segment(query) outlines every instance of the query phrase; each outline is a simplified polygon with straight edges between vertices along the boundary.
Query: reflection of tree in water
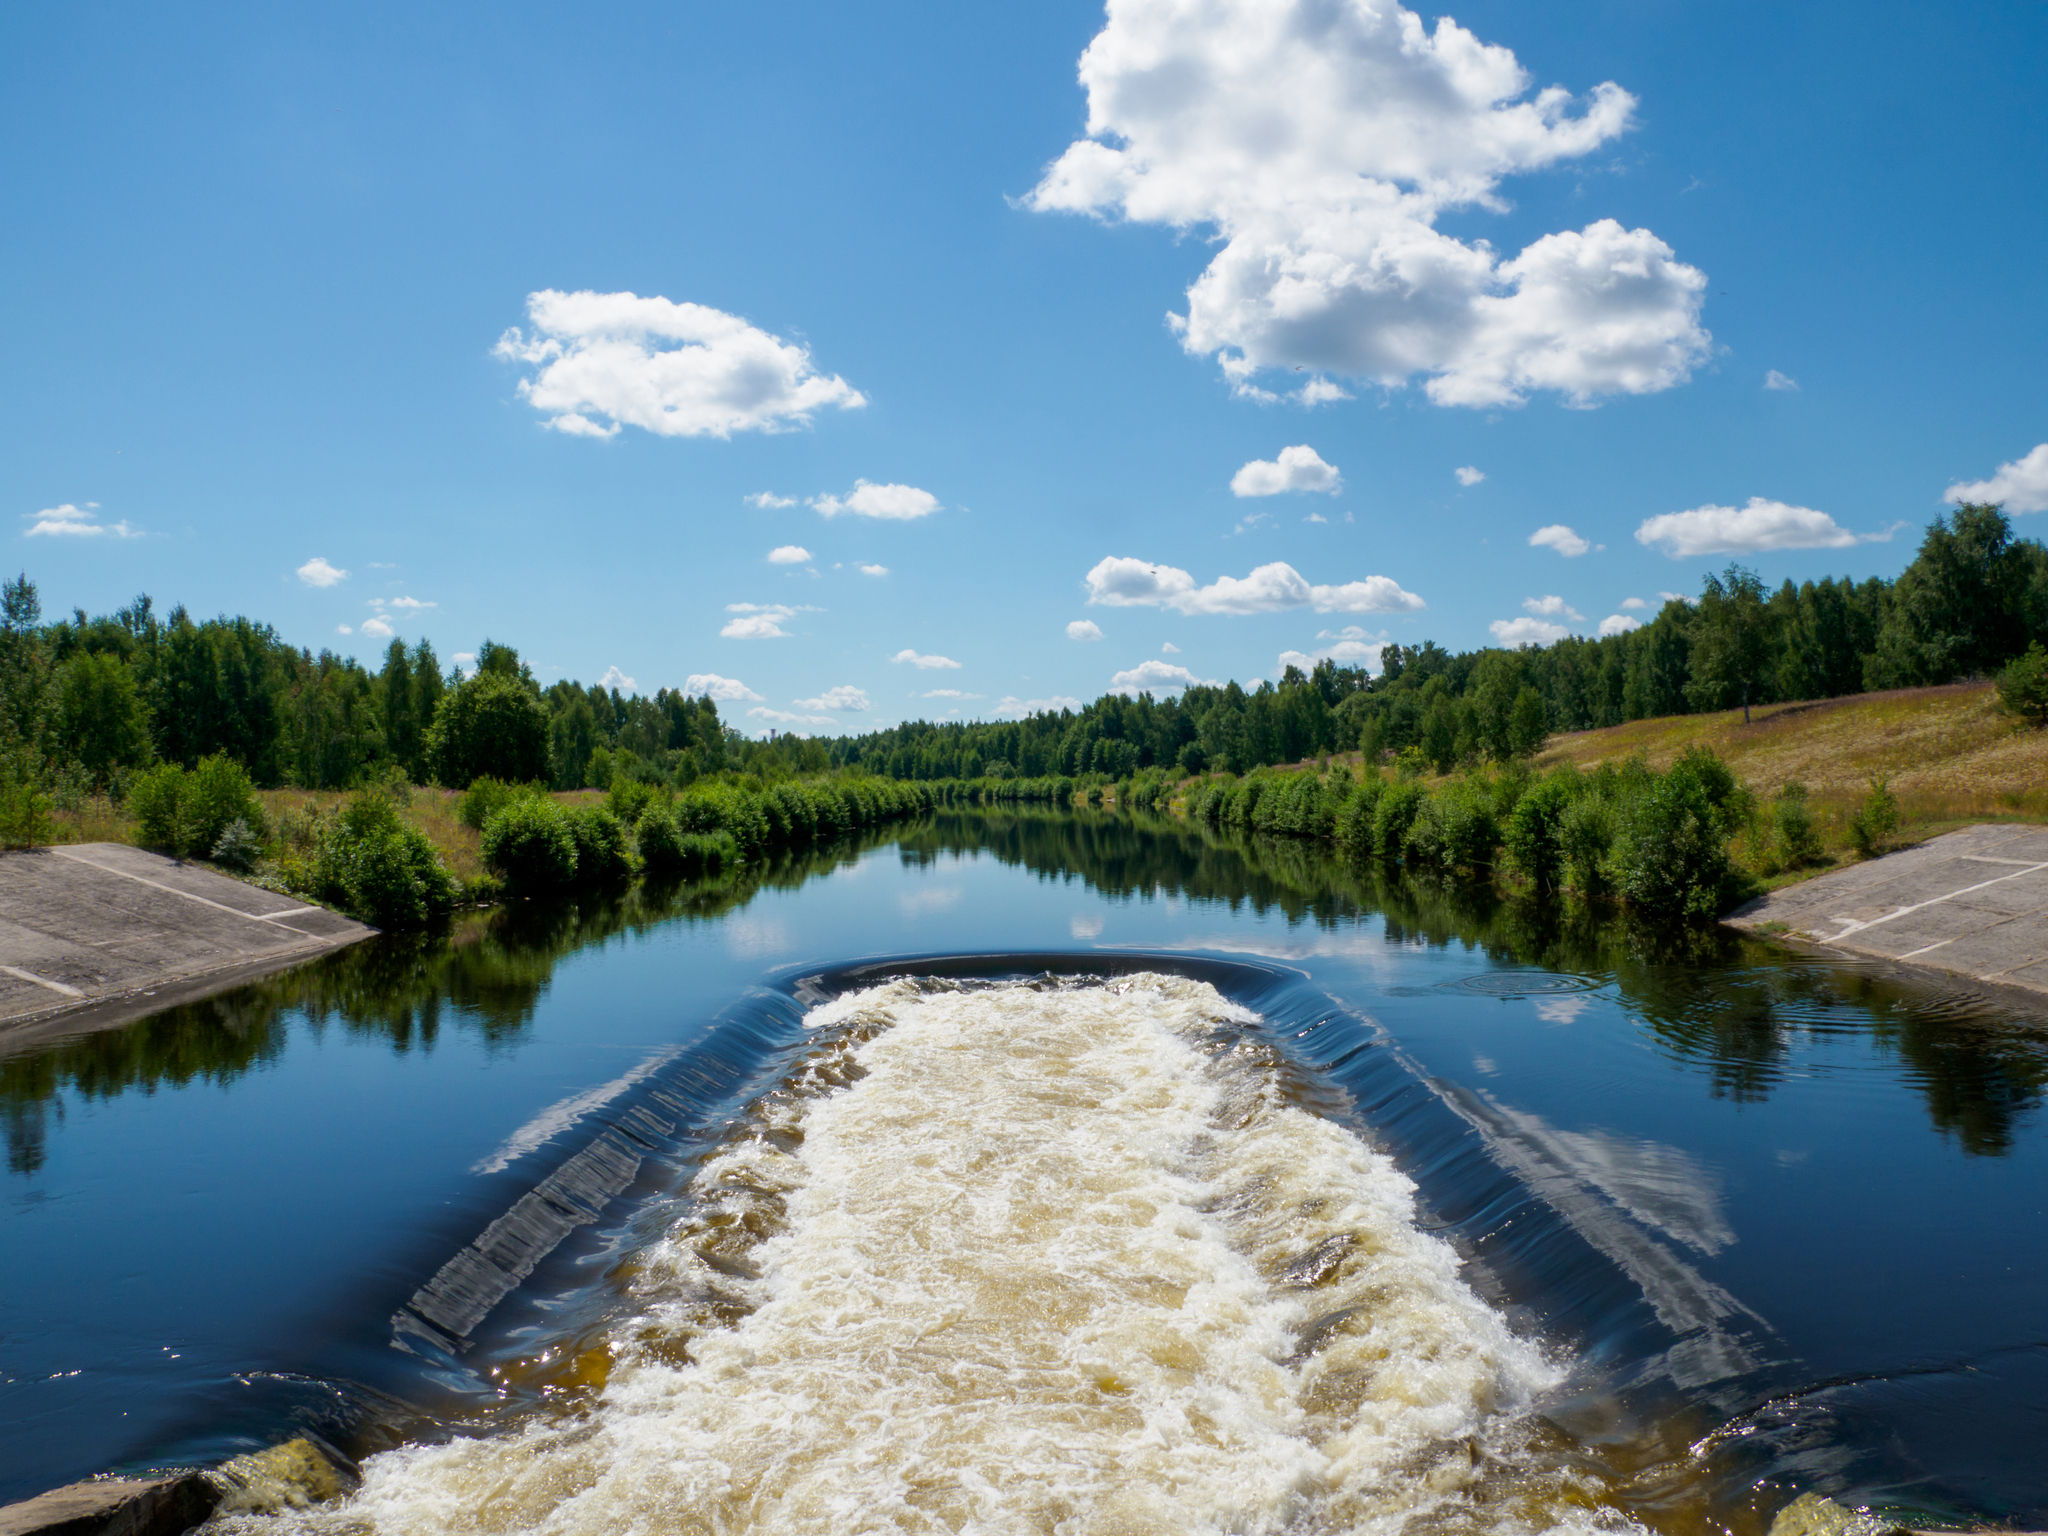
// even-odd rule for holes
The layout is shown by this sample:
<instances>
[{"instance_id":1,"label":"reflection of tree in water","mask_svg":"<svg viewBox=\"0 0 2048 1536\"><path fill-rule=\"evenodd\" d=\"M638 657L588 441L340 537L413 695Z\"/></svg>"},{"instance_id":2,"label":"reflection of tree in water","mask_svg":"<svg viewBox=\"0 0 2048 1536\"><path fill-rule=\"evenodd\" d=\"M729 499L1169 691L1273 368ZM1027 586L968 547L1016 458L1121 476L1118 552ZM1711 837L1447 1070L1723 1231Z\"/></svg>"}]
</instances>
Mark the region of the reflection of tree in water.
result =
<instances>
[{"instance_id":1,"label":"reflection of tree in water","mask_svg":"<svg viewBox=\"0 0 2048 1536\"><path fill-rule=\"evenodd\" d=\"M0 1060L0 1129L7 1139L9 1171L29 1175L42 1166L50 1126L62 1123L65 1090L89 1101L204 1082L227 1083L282 1055L294 1018L304 1018L316 1032L335 1026L359 1036L381 1036L399 1053L432 1049L445 1025L474 1031L492 1048L517 1042L561 959L590 945L671 922L712 920L745 905L761 888L792 888L888 839L873 831L827 847L792 853L705 882L637 884L623 892L556 903L520 902L462 916L444 932L383 936L216 996L171 1008L122 1028L100 1031Z\"/></svg>"},{"instance_id":2,"label":"reflection of tree in water","mask_svg":"<svg viewBox=\"0 0 2048 1536\"><path fill-rule=\"evenodd\" d=\"M1790 1050L1803 1035L1870 1030L1925 1098L1935 1127L1973 1155L2001 1155L2011 1147L2017 1118L2037 1108L2048 1085L2048 1033L2016 1025L1992 1006L1930 995L1852 968L1788 963L1777 949L1716 925L1652 924L1573 900L1505 898L1491 888L1407 878L1376 863L1348 861L1323 845L1251 835L1160 816L1023 809L939 812L915 825L874 832L697 884L636 886L618 895L557 903L522 902L465 917L443 934L377 938L285 974L139 1021L0 1062L0 1116L13 1172L33 1173L68 1088L85 1100L237 1077L283 1052L290 1018L385 1038L395 1051L431 1050L444 1026L474 1031L494 1048L517 1043L561 958L600 942L675 921L714 920L746 905L761 888L790 889L891 841L909 866L982 851L1051 880L1079 880L1112 899L1177 895L1329 930L1377 913L1390 943L1473 951L1497 965L1612 976L1622 1002L1675 1058L1706 1074L1712 1094L1741 1102L1765 1099L1784 1074Z\"/></svg>"},{"instance_id":3,"label":"reflection of tree in water","mask_svg":"<svg viewBox=\"0 0 2048 1536\"><path fill-rule=\"evenodd\" d=\"M1353 862L1322 844L1260 836L1167 817L1021 810L983 813L941 812L900 840L907 863L982 849L1051 878L1080 878L1107 896L1125 898L1159 893L1215 901L1326 928L1377 912L1388 942L1478 952L1497 965L1612 976L1623 1003L1677 1059L1705 1072L1711 1094L1738 1102L1761 1102L1784 1077L1791 1048L1802 1035L1868 1031L1902 1061L1907 1079L1924 1095L1934 1127L1973 1155L2001 1155L2011 1147L2017 1118L2037 1108L2048 1089L2048 1029L2014 1019L2008 1009L1841 966L1788 963L1779 949L1717 924L1653 922L1575 900L1504 897L1494 888L1406 877L1372 861Z\"/></svg>"}]
</instances>

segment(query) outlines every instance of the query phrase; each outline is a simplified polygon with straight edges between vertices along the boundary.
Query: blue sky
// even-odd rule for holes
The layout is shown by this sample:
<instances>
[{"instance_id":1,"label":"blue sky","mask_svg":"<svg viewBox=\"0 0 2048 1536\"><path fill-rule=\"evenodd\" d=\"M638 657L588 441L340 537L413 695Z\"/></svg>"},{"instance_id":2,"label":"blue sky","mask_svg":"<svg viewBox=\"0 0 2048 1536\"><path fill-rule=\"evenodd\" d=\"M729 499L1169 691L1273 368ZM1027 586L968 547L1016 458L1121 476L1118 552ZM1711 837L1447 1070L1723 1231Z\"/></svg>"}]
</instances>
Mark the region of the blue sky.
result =
<instances>
[{"instance_id":1,"label":"blue sky","mask_svg":"<svg viewBox=\"0 0 2048 1536\"><path fill-rule=\"evenodd\" d=\"M1953 486L1987 483L2015 509L2047 509L2048 13L2037 5L1483 4L1416 13L1349 0L1137 4L640 6L12 7L0 22L0 251L8 306L0 474L14 551L53 611L107 611L136 595L269 620L294 644L377 660L391 631L453 656L488 636L516 644L541 676L712 688L736 724L824 731L1094 697L1114 685L1276 676L1283 658L1432 638L1454 648L1612 627L1735 558L1778 579L1897 573Z\"/></svg>"}]
</instances>

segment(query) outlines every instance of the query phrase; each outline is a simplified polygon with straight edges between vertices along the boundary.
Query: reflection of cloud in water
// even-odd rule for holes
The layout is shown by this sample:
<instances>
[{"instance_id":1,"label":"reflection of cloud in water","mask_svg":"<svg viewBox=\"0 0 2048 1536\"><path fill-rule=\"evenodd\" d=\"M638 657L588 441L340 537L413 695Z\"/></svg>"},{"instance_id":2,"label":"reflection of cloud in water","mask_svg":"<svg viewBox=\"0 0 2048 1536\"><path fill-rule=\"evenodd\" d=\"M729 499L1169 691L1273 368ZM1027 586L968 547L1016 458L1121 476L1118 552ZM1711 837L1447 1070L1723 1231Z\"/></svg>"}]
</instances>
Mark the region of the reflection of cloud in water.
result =
<instances>
[{"instance_id":1,"label":"reflection of cloud in water","mask_svg":"<svg viewBox=\"0 0 2048 1536\"><path fill-rule=\"evenodd\" d=\"M1539 1018L1551 1024L1569 1025L1590 1006L1590 1000L1584 996L1567 996L1536 1001L1534 1005Z\"/></svg>"},{"instance_id":2,"label":"reflection of cloud in water","mask_svg":"<svg viewBox=\"0 0 2048 1536\"><path fill-rule=\"evenodd\" d=\"M682 1047L673 1046L658 1050L620 1077L549 1106L513 1133L497 1150L470 1168L472 1173L482 1175L501 1171L512 1162L539 1148L585 1115L606 1104L678 1055Z\"/></svg>"},{"instance_id":3,"label":"reflection of cloud in water","mask_svg":"<svg viewBox=\"0 0 2048 1536\"><path fill-rule=\"evenodd\" d=\"M728 919L725 926L725 935L729 950L738 959L753 959L785 953L793 948L793 941L786 927L778 918L764 914L739 913Z\"/></svg>"},{"instance_id":4,"label":"reflection of cloud in water","mask_svg":"<svg viewBox=\"0 0 2048 1536\"><path fill-rule=\"evenodd\" d=\"M1645 1227L1711 1253L1737 1240L1722 1211L1712 1175L1684 1152L1660 1144L1593 1132L1563 1133L1538 1116L1508 1108L1488 1094L1428 1076L1412 1062L1410 1066L1481 1135L1492 1157L1556 1212L1572 1230L1619 1267L1639 1289L1661 1323L1678 1337L1656 1364L1681 1386L1699 1387L1748 1373L1762 1363L1754 1324L1769 1329L1768 1322L1723 1287L1706 1278Z\"/></svg>"},{"instance_id":5,"label":"reflection of cloud in water","mask_svg":"<svg viewBox=\"0 0 2048 1536\"><path fill-rule=\"evenodd\" d=\"M1076 939L1093 939L1099 937L1104 930L1105 922L1104 917L1099 913L1074 914L1070 923L1070 932Z\"/></svg>"},{"instance_id":6,"label":"reflection of cloud in water","mask_svg":"<svg viewBox=\"0 0 2048 1536\"><path fill-rule=\"evenodd\" d=\"M1259 939L1236 934L1224 934L1162 943L1153 947L1166 952L1212 952L1228 954L1247 954L1269 959L1292 962L1325 957L1342 958L1382 978L1399 980L1411 973L1412 961L1391 952L1386 940L1376 932L1356 930L1356 936L1322 935L1309 942L1284 942Z\"/></svg>"},{"instance_id":7,"label":"reflection of cloud in water","mask_svg":"<svg viewBox=\"0 0 2048 1536\"><path fill-rule=\"evenodd\" d=\"M907 893L899 897L900 906L906 915L914 916L946 910L960 901L965 894L961 888L941 887Z\"/></svg>"},{"instance_id":8,"label":"reflection of cloud in water","mask_svg":"<svg viewBox=\"0 0 2048 1536\"><path fill-rule=\"evenodd\" d=\"M1495 1075L1498 1070L1496 1062L1490 1058L1476 1055L1473 1060L1474 1069L1484 1075Z\"/></svg>"}]
</instances>

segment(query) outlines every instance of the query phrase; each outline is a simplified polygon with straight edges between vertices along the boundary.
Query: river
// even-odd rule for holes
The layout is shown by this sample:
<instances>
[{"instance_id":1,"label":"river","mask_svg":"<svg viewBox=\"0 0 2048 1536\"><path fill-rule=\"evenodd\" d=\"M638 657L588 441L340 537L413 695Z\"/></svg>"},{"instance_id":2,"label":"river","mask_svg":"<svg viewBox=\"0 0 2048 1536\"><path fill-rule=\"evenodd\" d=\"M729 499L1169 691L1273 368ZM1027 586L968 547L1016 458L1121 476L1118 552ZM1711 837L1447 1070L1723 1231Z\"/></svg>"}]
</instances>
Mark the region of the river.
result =
<instances>
[{"instance_id":1,"label":"river","mask_svg":"<svg viewBox=\"0 0 2048 1536\"><path fill-rule=\"evenodd\" d=\"M952 812L710 883L470 915L444 936L379 939L288 974L121 1028L0 1059L9 1166L0 1243L0 1500L103 1470L187 1465L309 1432L367 1473L355 1502L301 1523L383 1531L1565 1531L1760 1532L1792 1493L1813 1489L1922 1523L2048 1525L2048 1174L2042 1130L2048 1020L1955 988L1792 955L1716 927L1679 929L1394 878L1303 847L1115 813Z\"/></svg>"}]
</instances>

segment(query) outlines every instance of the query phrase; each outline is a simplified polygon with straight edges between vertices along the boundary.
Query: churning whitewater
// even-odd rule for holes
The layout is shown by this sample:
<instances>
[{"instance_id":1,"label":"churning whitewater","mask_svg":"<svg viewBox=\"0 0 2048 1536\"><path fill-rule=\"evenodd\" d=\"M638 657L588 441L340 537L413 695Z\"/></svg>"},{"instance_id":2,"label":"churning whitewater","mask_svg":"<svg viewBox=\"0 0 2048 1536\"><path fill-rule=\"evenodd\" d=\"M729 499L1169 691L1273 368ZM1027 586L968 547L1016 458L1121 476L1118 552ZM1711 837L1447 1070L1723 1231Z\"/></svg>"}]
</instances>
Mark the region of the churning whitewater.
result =
<instances>
[{"instance_id":1,"label":"churning whitewater","mask_svg":"<svg viewBox=\"0 0 2048 1536\"><path fill-rule=\"evenodd\" d=\"M695 1181L688 1214L646 1260L610 1341L609 1377L581 1408L502 1434L376 1456L351 1504L317 1522L385 1532L1045 1532L1514 1531L1595 1522L1561 1471L1542 1474L1523 1409L1556 1372L1465 1285L1453 1250L1415 1224L1411 1183L1349 1130L1304 1108L1255 1018L1200 982L1142 974L1111 982L890 982L815 1009L806 1067L756 1105Z\"/></svg>"}]
</instances>

